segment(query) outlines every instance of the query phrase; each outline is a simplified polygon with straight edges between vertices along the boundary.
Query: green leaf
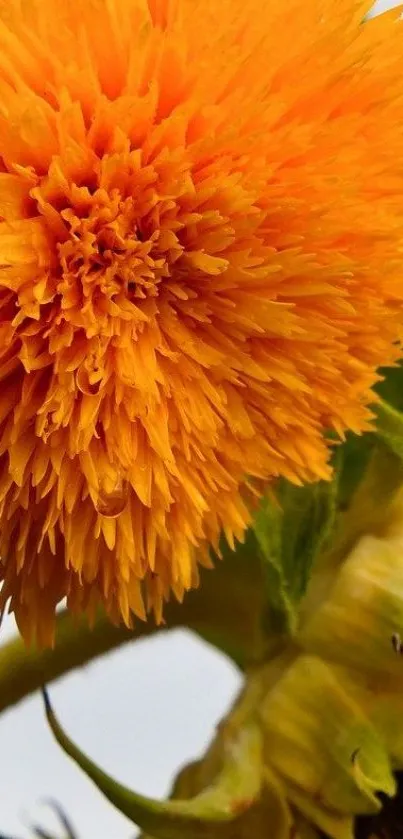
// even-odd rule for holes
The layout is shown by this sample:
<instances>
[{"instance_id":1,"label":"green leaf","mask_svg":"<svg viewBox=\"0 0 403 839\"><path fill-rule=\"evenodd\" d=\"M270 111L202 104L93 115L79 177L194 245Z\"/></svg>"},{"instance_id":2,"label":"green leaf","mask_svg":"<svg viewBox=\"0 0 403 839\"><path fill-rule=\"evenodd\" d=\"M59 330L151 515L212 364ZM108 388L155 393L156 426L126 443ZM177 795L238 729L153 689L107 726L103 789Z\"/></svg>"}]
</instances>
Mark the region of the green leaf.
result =
<instances>
[{"instance_id":1,"label":"green leaf","mask_svg":"<svg viewBox=\"0 0 403 839\"><path fill-rule=\"evenodd\" d=\"M377 417L377 433L379 437L390 449L394 453L403 461L403 414L387 402L382 401L375 406Z\"/></svg>"},{"instance_id":2,"label":"green leaf","mask_svg":"<svg viewBox=\"0 0 403 839\"><path fill-rule=\"evenodd\" d=\"M266 619L267 630L281 634L294 635L297 628L298 605L307 588L312 567L318 554L323 548L332 533L337 507L338 477L338 468L335 468L335 478L329 482L322 481L302 487L298 487L284 480L279 483L275 499L266 497L263 501L254 522L254 531L264 565L267 586L268 612Z\"/></svg>"},{"instance_id":3,"label":"green leaf","mask_svg":"<svg viewBox=\"0 0 403 839\"><path fill-rule=\"evenodd\" d=\"M401 362L394 367L390 368L384 368L379 371L383 377L382 381L377 384L375 390L383 400L398 410L403 411L403 362Z\"/></svg>"},{"instance_id":4,"label":"green leaf","mask_svg":"<svg viewBox=\"0 0 403 839\"><path fill-rule=\"evenodd\" d=\"M372 433L367 433L360 435L348 433L344 442L337 450L337 463L336 467L338 472L337 505L338 511L342 512L348 509L351 503L353 497L369 467L372 456L377 446L377 437Z\"/></svg>"},{"instance_id":5,"label":"green leaf","mask_svg":"<svg viewBox=\"0 0 403 839\"><path fill-rule=\"evenodd\" d=\"M384 378L377 386L376 390L381 399L374 407L375 412L377 416L377 423L378 435L399 458L403 459L403 362L401 362L393 368L384 369L380 371Z\"/></svg>"},{"instance_id":6,"label":"green leaf","mask_svg":"<svg viewBox=\"0 0 403 839\"><path fill-rule=\"evenodd\" d=\"M138 826L157 839L209 839L232 839L234 827L260 797L263 781L262 736L255 721L247 722L233 736L229 734L222 768L215 781L201 793L189 800L172 800L161 802L138 794L118 783L99 768L69 739L55 717L47 692L43 690L47 720L56 740L63 749L80 767L112 804Z\"/></svg>"},{"instance_id":7,"label":"green leaf","mask_svg":"<svg viewBox=\"0 0 403 839\"><path fill-rule=\"evenodd\" d=\"M265 622L268 631L273 631L278 634L293 634L296 627L296 614L291 596L290 586L283 563L283 541L282 537L283 511L272 501L265 498L255 519L254 526L254 532L256 536L258 549L263 559L265 573L268 602L268 611Z\"/></svg>"}]
</instances>

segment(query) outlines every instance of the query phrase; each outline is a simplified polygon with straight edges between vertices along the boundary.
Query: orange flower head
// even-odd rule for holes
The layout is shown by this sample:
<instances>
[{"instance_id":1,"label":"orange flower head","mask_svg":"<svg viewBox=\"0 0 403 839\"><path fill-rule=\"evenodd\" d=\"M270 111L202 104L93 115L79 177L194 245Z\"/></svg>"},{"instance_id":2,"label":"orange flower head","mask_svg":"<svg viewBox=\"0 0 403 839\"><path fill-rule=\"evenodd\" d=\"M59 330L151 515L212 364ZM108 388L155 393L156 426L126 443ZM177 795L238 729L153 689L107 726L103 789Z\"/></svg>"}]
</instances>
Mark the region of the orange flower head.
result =
<instances>
[{"instance_id":1,"label":"orange flower head","mask_svg":"<svg viewBox=\"0 0 403 839\"><path fill-rule=\"evenodd\" d=\"M403 31L396 11L362 24L371 3L347 0L143 0L0 0L0 505L1 605L11 604L24 637L51 643L55 606L65 596L71 610L90 612L101 602L113 620L127 621L153 607L158 617L171 588L179 599L197 580L197 563L224 531L228 539L241 538L249 519L249 492L280 475L298 483L330 476L324 431L366 430L378 367L397 360L402 327L403 137Z\"/></svg>"}]
</instances>

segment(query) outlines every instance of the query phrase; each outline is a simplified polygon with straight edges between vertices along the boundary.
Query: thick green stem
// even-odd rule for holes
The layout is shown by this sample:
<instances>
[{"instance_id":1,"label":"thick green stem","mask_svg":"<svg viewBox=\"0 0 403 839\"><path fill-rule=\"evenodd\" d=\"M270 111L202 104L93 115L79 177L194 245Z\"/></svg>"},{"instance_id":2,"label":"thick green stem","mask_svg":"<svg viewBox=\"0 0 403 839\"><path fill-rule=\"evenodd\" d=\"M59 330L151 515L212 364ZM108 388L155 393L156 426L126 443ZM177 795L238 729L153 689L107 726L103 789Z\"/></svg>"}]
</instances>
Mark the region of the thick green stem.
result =
<instances>
[{"instance_id":1,"label":"thick green stem","mask_svg":"<svg viewBox=\"0 0 403 839\"><path fill-rule=\"evenodd\" d=\"M174 628L188 628L230 656L241 669L262 656L264 642L261 625L263 587L261 581L259 564L255 556L242 557L232 554L218 564L214 571L202 571L200 588L189 593L182 604L172 600L165 608L165 624L157 627L151 618L147 623L137 622L133 631L111 625L104 615L100 615L91 630L83 618L76 619L63 612L57 616L56 644L54 650L33 648L27 649L20 638L16 638L0 647L0 712L14 705L44 685L53 681L66 673L123 644Z\"/></svg>"},{"instance_id":2,"label":"thick green stem","mask_svg":"<svg viewBox=\"0 0 403 839\"><path fill-rule=\"evenodd\" d=\"M100 617L92 629L80 619L75 621L64 611L57 616L57 642L54 650L48 649L27 648L20 637L16 637L0 647L0 711L4 711L35 691L43 684L54 680L65 673L132 639L133 634L125 628L109 625L105 618Z\"/></svg>"}]
</instances>

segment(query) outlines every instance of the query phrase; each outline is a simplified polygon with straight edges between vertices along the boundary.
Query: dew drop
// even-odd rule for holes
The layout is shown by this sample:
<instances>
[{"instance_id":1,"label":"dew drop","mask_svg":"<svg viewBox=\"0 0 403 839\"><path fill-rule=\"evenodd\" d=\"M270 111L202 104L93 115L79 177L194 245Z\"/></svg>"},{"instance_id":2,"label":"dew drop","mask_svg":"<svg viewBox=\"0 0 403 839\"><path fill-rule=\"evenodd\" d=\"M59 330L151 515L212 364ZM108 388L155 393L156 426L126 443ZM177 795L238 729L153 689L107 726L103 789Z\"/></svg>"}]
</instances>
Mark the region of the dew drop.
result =
<instances>
[{"instance_id":1,"label":"dew drop","mask_svg":"<svg viewBox=\"0 0 403 839\"><path fill-rule=\"evenodd\" d=\"M97 512L107 518L116 518L122 513L126 506L128 501L130 490L130 483L126 480L121 480L112 492L107 492L100 489L96 505L95 504Z\"/></svg>"}]
</instances>

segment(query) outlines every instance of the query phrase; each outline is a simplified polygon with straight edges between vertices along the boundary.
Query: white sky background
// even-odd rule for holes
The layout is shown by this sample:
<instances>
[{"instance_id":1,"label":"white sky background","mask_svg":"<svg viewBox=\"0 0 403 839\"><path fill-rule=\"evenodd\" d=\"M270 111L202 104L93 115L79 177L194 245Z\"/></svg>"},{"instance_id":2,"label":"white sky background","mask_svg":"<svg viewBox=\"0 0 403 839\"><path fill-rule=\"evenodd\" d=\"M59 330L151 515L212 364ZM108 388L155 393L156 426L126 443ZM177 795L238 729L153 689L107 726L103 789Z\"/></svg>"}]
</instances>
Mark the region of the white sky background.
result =
<instances>
[{"instance_id":1,"label":"white sky background","mask_svg":"<svg viewBox=\"0 0 403 839\"><path fill-rule=\"evenodd\" d=\"M395 0L393 3L393 0L377 0L374 5L373 9L374 13L384 11L395 6L398 6L401 2L401 0ZM337 2L337 0L334 1Z\"/></svg>"},{"instance_id":2,"label":"white sky background","mask_svg":"<svg viewBox=\"0 0 403 839\"><path fill-rule=\"evenodd\" d=\"M239 674L227 660L199 640L182 631L174 632L131 644L65 677L50 687L51 698L60 720L68 732L85 751L108 772L127 785L144 794L161 797L166 795L178 767L201 754L211 738L214 727L226 710L240 683ZM47 807L39 803L45 799L54 798L65 808L77 829L80 839L131 839L137 833L131 823L113 808L61 750L48 730L40 697L35 695L0 717L0 833L18 839L31 836L28 826L32 820L56 831L57 822ZM10 618L2 629L3 642L15 632L13 622Z\"/></svg>"},{"instance_id":3,"label":"white sky background","mask_svg":"<svg viewBox=\"0 0 403 839\"><path fill-rule=\"evenodd\" d=\"M239 673L222 656L187 633L177 631L125 647L62 679L51 688L51 696L59 717L68 732L91 757L116 778L143 794L162 796L166 794L179 766L201 754L211 738L214 727L229 705L240 683ZM132 825L106 802L101 795L57 746L46 726L40 697L34 696L0 717L0 832L12 839L29 839L28 825L33 820L54 831L57 823L46 807L39 804L45 799L54 798L63 806L77 828L80 839L132 839L136 832ZM9 618L1 629L2 643L14 633L13 621ZM385 0L378 0L373 10L381 11L398 4Z\"/></svg>"}]
</instances>

